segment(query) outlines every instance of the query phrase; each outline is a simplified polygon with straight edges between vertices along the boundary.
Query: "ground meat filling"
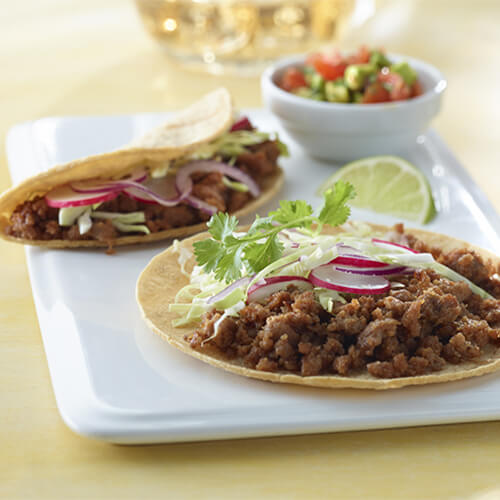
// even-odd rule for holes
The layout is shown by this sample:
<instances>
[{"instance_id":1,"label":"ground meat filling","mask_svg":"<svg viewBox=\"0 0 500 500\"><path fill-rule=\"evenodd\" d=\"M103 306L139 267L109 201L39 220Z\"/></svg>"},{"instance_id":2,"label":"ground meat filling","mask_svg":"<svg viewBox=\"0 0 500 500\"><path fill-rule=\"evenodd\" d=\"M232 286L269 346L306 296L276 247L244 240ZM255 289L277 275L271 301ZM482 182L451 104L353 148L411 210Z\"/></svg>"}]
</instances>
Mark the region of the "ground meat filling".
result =
<instances>
[{"instance_id":1,"label":"ground meat filling","mask_svg":"<svg viewBox=\"0 0 500 500\"><path fill-rule=\"evenodd\" d=\"M231 359L241 360L248 368L273 372L291 372L306 376L332 374L347 376L367 372L376 378L387 378L417 376L441 370L447 365L478 361L486 346L500 347L500 299L482 299L473 293L465 282L452 282L429 270L419 270L412 276L398 277L397 282L403 284L383 295L351 297L346 304L336 303L331 315L318 304L313 291L300 292L292 288L271 295L264 304L251 303L241 310L238 318L228 317L222 320L214 337L214 323L222 316L219 310L206 314L199 328L186 338L193 349L206 352L214 349ZM465 262L482 269L486 264L476 255L466 258L462 251L441 256L453 267ZM486 281L486 276L478 272L474 280Z\"/></svg>"},{"instance_id":2,"label":"ground meat filling","mask_svg":"<svg viewBox=\"0 0 500 500\"><path fill-rule=\"evenodd\" d=\"M77 223L69 227L63 227L58 224L58 209L49 207L41 196L17 206L10 219L10 224L5 230L7 235L30 240L51 240L55 239L74 240L85 240L94 239L111 242L121 234L110 221L94 221L91 230L83 235L79 233ZM146 219L145 223L152 233L174 228L192 225L208 220L209 216L197 209L182 203L174 207L168 207L140 202L121 194L116 198L102 204L98 210L113 212L126 213L137 211L144 211ZM253 198L249 193L235 191L224 184L220 173L196 174L192 175L193 183L193 195L225 212L233 212L241 208ZM267 141L248 148L249 152L238 156L235 165L248 174L262 187L266 179L277 171L277 159L280 153L277 143L273 141Z\"/></svg>"}]
</instances>

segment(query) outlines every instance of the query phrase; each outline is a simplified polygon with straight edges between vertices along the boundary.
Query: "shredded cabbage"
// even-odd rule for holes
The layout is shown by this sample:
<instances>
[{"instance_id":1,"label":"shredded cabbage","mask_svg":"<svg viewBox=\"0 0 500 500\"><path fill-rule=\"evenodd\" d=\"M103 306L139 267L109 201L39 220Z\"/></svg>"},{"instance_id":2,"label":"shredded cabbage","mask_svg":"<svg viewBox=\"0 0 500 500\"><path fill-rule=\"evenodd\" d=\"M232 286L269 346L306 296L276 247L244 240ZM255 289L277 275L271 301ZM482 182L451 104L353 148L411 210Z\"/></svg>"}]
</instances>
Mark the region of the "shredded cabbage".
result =
<instances>
[{"instance_id":1,"label":"shredded cabbage","mask_svg":"<svg viewBox=\"0 0 500 500\"><path fill-rule=\"evenodd\" d=\"M90 230L92 225L91 214L91 209L89 208L83 212L83 214L78 217L77 221L80 234L84 234Z\"/></svg>"},{"instance_id":2,"label":"shredded cabbage","mask_svg":"<svg viewBox=\"0 0 500 500\"><path fill-rule=\"evenodd\" d=\"M190 279L190 283L179 291L174 304L170 305L169 310L183 316L173 322L173 326L182 326L199 320L203 314L214 309L225 311L215 324L213 338L224 318L237 315L246 302L248 290L253 284L258 283L267 277L288 275L307 277L312 269L329 262L339 255L339 244L351 247L352 251L384 262L421 269L432 269L450 280L467 282L473 292L484 298L492 298L488 293L458 273L437 262L430 253L411 253L403 248L394 247L388 250L372 242L373 233L366 234L366 227L358 224L354 232L334 235L312 235L300 230L283 230L280 240L284 247L283 256L252 277L248 285L234 290L218 302L208 303L209 299L225 289L227 284L216 279L213 272L205 273L201 266L194 266L192 273L185 273L184 264L193 254L183 254L185 248L174 241L174 250L178 252L181 269ZM332 313L335 301L345 303L346 299L337 291L315 287L314 291L319 303L327 311ZM248 275L243 268L243 277Z\"/></svg>"}]
</instances>

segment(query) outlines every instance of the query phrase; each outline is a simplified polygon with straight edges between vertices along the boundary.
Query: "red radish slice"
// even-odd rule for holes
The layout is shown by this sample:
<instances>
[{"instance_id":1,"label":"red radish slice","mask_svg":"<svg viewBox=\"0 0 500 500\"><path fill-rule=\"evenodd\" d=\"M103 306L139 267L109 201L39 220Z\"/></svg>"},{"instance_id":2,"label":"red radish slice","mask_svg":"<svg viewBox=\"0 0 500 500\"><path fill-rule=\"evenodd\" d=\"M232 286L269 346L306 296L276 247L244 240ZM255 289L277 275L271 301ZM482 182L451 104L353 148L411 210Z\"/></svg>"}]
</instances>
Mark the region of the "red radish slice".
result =
<instances>
[{"instance_id":1,"label":"red radish slice","mask_svg":"<svg viewBox=\"0 0 500 500\"><path fill-rule=\"evenodd\" d=\"M331 264L352 266L360 268L383 268L388 266L388 264L383 262L373 260L363 256L347 255L343 255L337 257L328 263Z\"/></svg>"},{"instance_id":2,"label":"red radish slice","mask_svg":"<svg viewBox=\"0 0 500 500\"><path fill-rule=\"evenodd\" d=\"M121 191L121 187L118 187L116 183L112 181L94 180L90 181L82 181L71 183L72 190L78 193L87 194L102 194L112 192L117 192Z\"/></svg>"},{"instance_id":3,"label":"red radish slice","mask_svg":"<svg viewBox=\"0 0 500 500\"><path fill-rule=\"evenodd\" d=\"M240 119L235 122L232 126L230 130L231 132L235 131L244 130L253 130L253 128L248 118L246 117L241 117Z\"/></svg>"},{"instance_id":4,"label":"red radish slice","mask_svg":"<svg viewBox=\"0 0 500 500\"><path fill-rule=\"evenodd\" d=\"M394 249L394 247L416 254L421 253L404 245L376 238L372 238L372 243L376 246L387 249Z\"/></svg>"},{"instance_id":5,"label":"red radish slice","mask_svg":"<svg viewBox=\"0 0 500 500\"><path fill-rule=\"evenodd\" d=\"M45 197L48 206L58 208L84 206L111 200L117 196L117 192L113 191L104 193L81 193L75 192L68 184L54 189L47 193Z\"/></svg>"},{"instance_id":6,"label":"red radish slice","mask_svg":"<svg viewBox=\"0 0 500 500\"><path fill-rule=\"evenodd\" d=\"M308 279L298 276L275 276L271 277L265 278L250 286L247 296L247 302L261 302L273 293L284 290L289 286L294 286L301 290L311 289L312 285Z\"/></svg>"},{"instance_id":7,"label":"red radish slice","mask_svg":"<svg viewBox=\"0 0 500 500\"><path fill-rule=\"evenodd\" d=\"M135 200L141 202L149 204L157 204L157 202L142 191L138 190L137 188L131 187L132 188L128 188L123 191L126 195Z\"/></svg>"},{"instance_id":8,"label":"red radish slice","mask_svg":"<svg viewBox=\"0 0 500 500\"><path fill-rule=\"evenodd\" d=\"M373 294L382 294L386 292L390 289L390 282L382 276L369 276L343 272L338 270L334 266L328 265L323 265L312 270L309 276L309 281L315 286L347 293L370 295Z\"/></svg>"},{"instance_id":9,"label":"red radish slice","mask_svg":"<svg viewBox=\"0 0 500 500\"><path fill-rule=\"evenodd\" d=\"M335 265L335 268L339 271L343 272L369 276L379 276L400 274L407 270L406 266L391 265L387 265L384 267L368 267L346 266Z\"/></svg>"},{"instance_id":10,"label":"red radish slice","mask_svg":"<svg viewBox=\"0 0 500 500\"><path fill-rule=\"evenodd\" d=\"M223 299L227 296L233 291L238 288L243 288L247 286L251 281L252 277L243 277L236 281L214 296L213 296L206 302L209 304L215 303Z\"/></svg>"}]
</instances>

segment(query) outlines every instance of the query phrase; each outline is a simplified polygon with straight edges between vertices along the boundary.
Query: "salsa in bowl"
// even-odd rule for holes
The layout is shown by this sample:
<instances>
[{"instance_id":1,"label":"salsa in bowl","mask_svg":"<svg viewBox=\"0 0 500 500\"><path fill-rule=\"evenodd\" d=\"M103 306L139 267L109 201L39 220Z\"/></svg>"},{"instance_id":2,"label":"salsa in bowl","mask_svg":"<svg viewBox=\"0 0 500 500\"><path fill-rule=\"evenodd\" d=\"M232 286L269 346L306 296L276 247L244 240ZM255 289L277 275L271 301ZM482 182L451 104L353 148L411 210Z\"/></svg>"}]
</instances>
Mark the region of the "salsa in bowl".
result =
<instances>
[{"instance_id":1,"label":"salsa in bowl","mask_svg":"<svg viewBox=\"0 0 500 500\"><path fill-rule=\"evenodd\" d=\"M417 71L405 60L393 61L380 49L370 50L366 46L362 46L354 53L346 55L337 50L323 53L312 53L306 57L304 65L300 66L289 66L279 77L278 84L282 89L301 97L327 102L340 103L367 104L405 100L420 96L423 92L422 85L418 77Z\"/></svg>"},{"instance_id":2,"label":"salsa in bowl","mask_svg":"<svg viewBox=\"0 0 500 500\"><path fill-rule=\"evenodd\" d=\"M393 66L408 67L415 72L417 85L413 88L414 95L406 99L395 99L384 102L334 102L302 97L281 87L285 76L296 70L303 72L308 65L308 56L303 55L282 59L265 71L261 80L263 99L266 106L278 119L286 132L312 156L336 162L345 162L367 156L393 154L398 154L414 145L417 137L425 131L440 109L442 96L446 86L446 81L438 69L429 64L414 58L387 53L387 58ZM323 75L324 84L328 82L334 83L344 76L337 76L331 80L326 80Z\"/></svg>"}]
</instances>

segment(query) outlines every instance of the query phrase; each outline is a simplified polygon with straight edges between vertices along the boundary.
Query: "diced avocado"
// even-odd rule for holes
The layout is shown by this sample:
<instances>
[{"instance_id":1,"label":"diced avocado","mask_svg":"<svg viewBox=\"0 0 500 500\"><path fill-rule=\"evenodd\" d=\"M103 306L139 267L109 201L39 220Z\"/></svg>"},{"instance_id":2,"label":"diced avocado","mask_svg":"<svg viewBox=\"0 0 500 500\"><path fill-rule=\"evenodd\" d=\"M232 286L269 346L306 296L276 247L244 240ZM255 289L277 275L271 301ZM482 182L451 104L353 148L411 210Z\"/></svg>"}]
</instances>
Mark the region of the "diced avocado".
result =
<instances>
[{"instance_id":1,"label":"diced avocado","mask_svg":"<svg viewBox=\"0 0 500 500\"><path fill-rule=\"evenodd\" d=\"M391 65L390 68L391 71L399 74L403 79L408 86L413 85L417 78L417 73L407 62L403 61L404 62L399 62Z\"/></svg>"},{"instance_id":2,"label":"diced avocado","mask_svg":"<svg viewBox=\"0 0 500 500\"><path fill-rule=\"evenodd\" d=\"M326 82L325 87L325 95L326 99L330 102L335 102L346 103L350 101L350 97L349 90L342 80L340 82L334 81L330 81Z\"/></svg>"},{"instance_id":3,"label":"diced avocado","mask_svg":"<svg viewBox=\"0 0 500 500\"><path fill-rule=\"evenodd\" d=\"M317 100L323 100L323 96L319 93L307 87L300 87L293 92L293 93L298 96L310 99Z\"/></svg>"},{"instance_id":4,"label":"diced avocado","mask_svg":"<svg viewBox=\"0 0 500 500\"><path fill-rule=\"evenodd\" d=\"M304 66L302 69L304 76L304 77L306 81L309 86L311 85L312 78L313 78L315 74L317 74L314 68L310 66Z\"/></svg>"},{"instance_id":5,"label":"diced avocado","mask_svg":"<svg viewBox=\"0 0 500 500\"><path fill-rule=\"evenodd\" d=\"M352 102L355 103L361 103L363 100L363 93L358 91L357 91L353 93L353 97Z\"/></svg>"},{"instance_id":6,"label":"diced avocado","mask_svg":"<svg viewBox=\"0 0 500 500\"><path fill-rule=\"evenodd\" d=\"M378 67L379 69L383 67L388 67L392 64L391 63L388 59L383 52L375 50L371 54L370 59L370 63Z\"/></svg>"},{"instance_id":7,"label":"diced avocado","mask_svg":"<svg viewBox=\"0 0 500 500\"><path fill-rule=\"evenodd\" d=\"M68 207L60 208L58 214L58 222L60 226L69 226L73 225L76 221L90 206L79 206L77 207Z\"/></svg>"},{"instance_id":8,"label":"diced avocado","mask_svg":"<svg viewBox=\"0 0 500 500\"><path fill-rule=\"evenodd\" d=\"M371 75L376 75L377 71L377 67L372 64L369 63L365 64L359 64L349 65L346 69L344 75L345 81L348 88L352 90L360 90L365 86L366 82Z\"/></svg>"},{"instance_id":9,"label":"diced avocado","mask_svg":"<svg viewBox=\"0 0 500 500\"><path fill-rule=\"evenodd\" d=\"M325 80L324 79L319 73L314 73L316 74L312 75L311 80L309 84L311 89L316 92L323 92L325 84Z\"/></svg>"}]
</instances>

